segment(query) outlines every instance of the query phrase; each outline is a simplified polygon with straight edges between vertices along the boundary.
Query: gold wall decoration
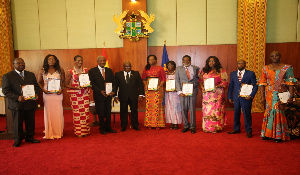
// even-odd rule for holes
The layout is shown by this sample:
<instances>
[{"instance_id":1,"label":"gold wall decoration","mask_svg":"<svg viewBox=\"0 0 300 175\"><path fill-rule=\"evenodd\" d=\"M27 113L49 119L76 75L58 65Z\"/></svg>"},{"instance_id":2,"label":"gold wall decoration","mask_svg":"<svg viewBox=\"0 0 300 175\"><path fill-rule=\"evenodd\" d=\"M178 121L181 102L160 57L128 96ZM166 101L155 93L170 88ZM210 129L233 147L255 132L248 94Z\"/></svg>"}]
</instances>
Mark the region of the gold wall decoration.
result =
<instances>
[{"instance_id":1,"label":"gold wall decoration","mask_svg":"<svg viewBox=\"0 0 300 175\"><path fill-rule=\"evenodd\" d=\"M243 59L246 61L248 70L254 71L258 80L260 77L262 68L265 64L265 58L266 36L266 20L267 0L238 0L238 23L237 30L238 34L237 41L237 60ZM263 112L263 107L265 105L260 103L261 98L260 95L259 90L253 102L252 112Z\"/></svg>"},{"instance_id":2,"label":"gold wall decoration","mask_svg":"<svg viewBox=\"0 0 300 175\"><path fill-rule=\"evenodd\" d=\"M12 31L12 20L11 15L10 0L0 0L0 68L1 66L0 73L0 86L2 86L2 76L6 73L12 70L12 62L14 58L13 40Z\"/></svg>"},{"instance_id":3,"label":"gold wall decoration","mask_svg":"<svg viewBox=\"0 0 300 175\"><path fill-rule=\"evenodd\" d=\"M113 16L113 20L118 26L114 32L119 35L120 40L121 39L125 38L129 38L130 41L138 41L140 37L141 38L150 38L149 33L151 33L155 30L149 25L155 20L155 16L154 14L150 14L150 16L142 10L137 10L144 19L141 19L141 21L138 21L138 18L139 14L135 14L133 11L131 15L127 15L131 18L128 20L124 19L126 16L129 10L124 10L121 15L115 15Z\"/></svg>"}]
</instances>

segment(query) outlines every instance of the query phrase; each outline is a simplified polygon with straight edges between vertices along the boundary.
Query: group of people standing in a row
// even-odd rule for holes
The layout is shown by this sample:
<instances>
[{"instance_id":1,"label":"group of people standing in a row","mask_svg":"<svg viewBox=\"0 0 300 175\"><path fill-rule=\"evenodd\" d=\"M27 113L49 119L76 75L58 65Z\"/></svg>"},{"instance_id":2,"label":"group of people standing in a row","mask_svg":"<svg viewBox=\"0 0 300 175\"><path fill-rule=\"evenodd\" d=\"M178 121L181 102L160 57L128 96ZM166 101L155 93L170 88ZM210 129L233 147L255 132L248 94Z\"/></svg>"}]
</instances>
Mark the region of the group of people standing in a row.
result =
<instances>
[{"instance_id":1,"label":"group of people standing in a row","mask_svg":"<svg viewBox=\"0 0 300 175\"><path fill-rule=\"evenodd\" d=\"M208 57L205 66L201 71L199 67L191 65L191 56L185 55L182 59L182 66L177 67L174 61L166 62L167 74L162 66L157 66L157 59L155 55L148 55L147 63L141 77L138 71L131 70L131 63L127 61L123 63L123 70L114 74L110 68L105 67L106 59L102 55L97 58L98 65L88 71L83 65L83 58L78 55L74 57L74 67L66 72L60 66L59 61L55 55L47 55L44 60L43 67L38 74L37 81L34 74L25 70L25 61L21 58L13 59L14 70L4 75L2 79L2 87L4 95L9 99L9 107L12 111L14 124L14 147L19 147L23 139L23 120L25 120L26 133L25 142L39 143L39 140L34 139L34 119L36 100L41 89L43 93L44 107L45 139L63 138L64 120L62 102L64 87L68 88L73 115L74 133L79 137L87 136L90 132L89 115L90 87L80 87L79 80L79 74L88 74L92 90L100 125L99 129L101 134L116 133L111 127L111 104L113 97L115 102L120 102L121 131L123 132L127 129L128 121L128 106L130 106L131 114L131 124L133 129L139 131L138 114L138 101L145 97L146 101L146 109L144 123L144 127L159 129L166 126L165 123L171 123L170 129L178 129L178 125L183 122L182 134L190 130L192 134L196 133L196 106L198 89L202 89L202 128L204 132L216 133L222 130L227 120L225 108L225 89L228 85L228 77L218 58L214 56ZM275 50L271 55L271 63L263 68L261 76L258 83L254 72L245 69L247 63L243 60L238 60L237 65L238 70L231 73L228 91L229 102L234 103L234 129L227 134L240 133L240 117L242 109L244 115L245 127L248 139L252 137L252 122L251 109L253 99L259 87L261 91L261 102L266 104L261 134L263 140L274 138L276 143L285 140L289 140L288 126L283 111L285 106L279 100L278 93L288 89L290 94L288 102L292 102L294 80L293 69L290 65L281 63L281 54ZM36 96L35 100L25 100L22 94L21 85L34 84ZM47 90L48 79L60 79L61 89L55 94ZM253 85L250 95L241 97L239 93L242 84ZM214 89L207 92L204 87L205 79L214 78ZM157 88L153 90L148 89L149 78L158 78ZM175 81L175 91L165 91L165 83L170 80ZM183 92L183 85L187 83L192 85L192 95L188 95ZM106 92L108 83L113 84L110 92ZM165 95L165 112L162 103Z\"/></svg>"}]
</instances>

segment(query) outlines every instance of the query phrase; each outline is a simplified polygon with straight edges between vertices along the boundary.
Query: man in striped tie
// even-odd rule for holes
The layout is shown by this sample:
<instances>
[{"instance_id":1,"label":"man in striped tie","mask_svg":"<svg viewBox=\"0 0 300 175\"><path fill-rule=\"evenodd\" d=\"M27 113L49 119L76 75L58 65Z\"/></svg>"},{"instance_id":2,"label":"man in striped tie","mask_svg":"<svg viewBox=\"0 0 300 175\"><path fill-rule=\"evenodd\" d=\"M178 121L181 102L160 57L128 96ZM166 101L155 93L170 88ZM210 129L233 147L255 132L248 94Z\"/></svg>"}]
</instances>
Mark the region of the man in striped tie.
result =
<instances>
[{"instance_id":1,"label":"man in striped tie","mask_svg":"<svg viewBox=\"0 0 300 175\"><path fill-rule=\"evenodd\" d=\"M234 103L234 130L230 131L228 134L232 134L241 133L240 126L241 125L240 121L241 109L242 109L244 117L245 129L247 133L247 138L251 138L252 136L252 117L251 112L252 102L255 95L258 89L258 87L256 84L256 77L254 72L245 69L247 63L243 60L239 60L237 63L237 71L233 71L230 75L230 83L228 89L228 98L230 103ZM252 90L250 94L245 96L240 94L240 90L242 85L246 85L252 85Z\"/></svg>"}]
</instances>

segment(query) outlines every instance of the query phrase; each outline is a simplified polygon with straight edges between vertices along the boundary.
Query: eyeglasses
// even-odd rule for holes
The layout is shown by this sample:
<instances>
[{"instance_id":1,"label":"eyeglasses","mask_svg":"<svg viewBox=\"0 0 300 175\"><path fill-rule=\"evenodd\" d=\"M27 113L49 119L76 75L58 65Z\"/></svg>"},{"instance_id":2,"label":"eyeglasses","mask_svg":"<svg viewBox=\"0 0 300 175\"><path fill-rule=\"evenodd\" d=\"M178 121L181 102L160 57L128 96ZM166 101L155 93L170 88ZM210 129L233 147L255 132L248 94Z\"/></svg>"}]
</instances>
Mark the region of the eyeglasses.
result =
<instances>
[{"instance_id":1,"label":"eyeglasses","mask_svg":"<svg viewBox=\"0 0 300 175\"><path fill-rule=\"evenodd\" d=\"M133 66L122 66L125 68L131 68Z\"/></svg>"}]
</instances>

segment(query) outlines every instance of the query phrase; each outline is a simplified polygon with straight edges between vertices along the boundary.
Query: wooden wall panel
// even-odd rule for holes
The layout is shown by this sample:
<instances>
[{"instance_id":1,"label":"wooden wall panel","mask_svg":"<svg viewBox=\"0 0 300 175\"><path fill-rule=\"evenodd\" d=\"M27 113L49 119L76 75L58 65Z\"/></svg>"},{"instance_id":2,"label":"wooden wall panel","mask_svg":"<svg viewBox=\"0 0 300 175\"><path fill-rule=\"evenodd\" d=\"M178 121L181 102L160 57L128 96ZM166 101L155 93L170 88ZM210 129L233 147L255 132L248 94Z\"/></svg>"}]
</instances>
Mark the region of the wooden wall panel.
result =
<instances>
[{"instance_id":1,"label":"wooden wall panel","mask_svg":"<svg viewBox=\"0 0 300 175\"><path fill-rule=\"evenodd\" d=\"M168 58L176 62L177 66L181 65L182 56L187 54L192 57L192 64L196 65L202 69L208 56L214 55L218 57L222 65L228 74L236 69L236 55L237 45L201 45L197 46L167 46ZM67 70L73 67L73 57L78 54L84 57L84 67L91 68L96 66L97 64L96 60L97 56L101 55L102 48L97 49L76 49L54 50L44 50L22 51L15 51L15 56L23 58L26 63L26 70L32 71L36 74L42 66L42 63L46 55L50 53L56 55L59 59L63 68ZM291 64L294 68L295 77L300 78L300 62L297 60L300 56L300 43L274 43L266 45L266 64L270 64L269 57L270 53L274 50L279 50L282 54L282 63ZM115 72L122 70L122 64L124 60L123 48L106 48L106 51L110 67ZM134 70L138 70L141 74L146 64L146 57L144 58L130 59ZM159 66L161 63L163 47L148 47L148 54L153 54L157 56ZM63 107L70 107L68 93L64 91ZM198 93L198 99L197 108L201 108L201 93ZM145 109L145 102L141 101L139 104L139 109ZM233 105L226 102L226 108L233 108ZM42 98L40 98L38 103L42 104Z\"/></svg>"}]
</instances>

